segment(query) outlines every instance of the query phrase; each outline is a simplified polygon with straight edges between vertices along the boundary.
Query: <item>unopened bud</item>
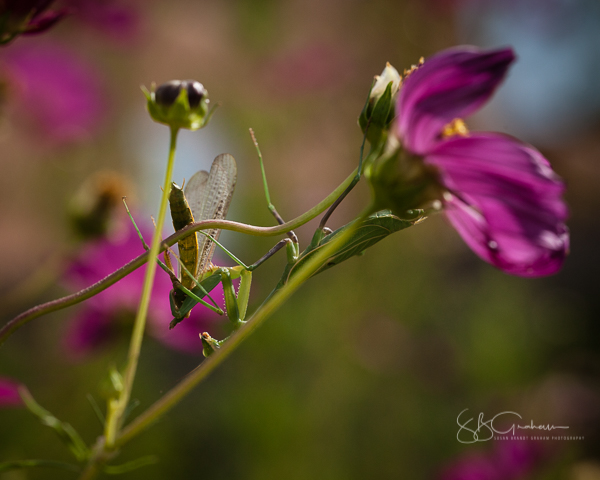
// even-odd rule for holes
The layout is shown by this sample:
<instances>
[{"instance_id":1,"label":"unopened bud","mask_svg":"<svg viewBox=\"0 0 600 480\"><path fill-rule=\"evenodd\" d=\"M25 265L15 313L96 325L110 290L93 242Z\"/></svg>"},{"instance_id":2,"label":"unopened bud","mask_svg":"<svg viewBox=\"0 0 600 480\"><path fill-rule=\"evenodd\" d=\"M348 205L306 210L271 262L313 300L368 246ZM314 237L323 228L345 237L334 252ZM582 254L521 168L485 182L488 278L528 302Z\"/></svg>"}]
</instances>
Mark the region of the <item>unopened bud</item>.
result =
<instances>
[{"instance_id":1,"label":"unopened bud","mask_svg":"<svg viewBox=\"0 0 600 480\"><path fill-rule=\"evenodd\" d=\"M184 128L192 130L196 130L206 126L215 109L208 110L209 99L207 91L200 82L193 80L172 80L161 85L157 88L150 91L142 87L143 91L147 98L147 108L152 118L156 121L170 126L174 128Z\"/></svg>"},{"instance_id":2,"label":"unopened bud","mask_svg":"<svg viewBox=\"0 0 600 480\"><path fill-rule=\"evenodd\" d=\"M401 77L397 70L388 62L381 75L375 77L376 82L370 93L370 99L376 101L381 97L390 83L391 81L391 88L392 100L395 100L400 87Z\"/></svg>"},{"instance_id":3,"label":"unopened bud","mask_svg":"<svg viewBox=\"0 0 600 480\"><path fill-rule=\"evenodd\" d=\"M157 104L167 107L170 107L176 100L182 90L187 90L188 102L191 109L198 107L202 98L207 95L207 91L200 82L192 80L186 80L182 81L174 80L165 83L158 87L155 92L155 100Z\"/></svg>"},{"instance_id":4,"label":"unopened bud","mask_svg":"<svg viewBox=\"0 0 600 480\"><path fill-rule=\"evenodd\" d=\"M372 145L383 145L388 130L395 115L395 103L401 83L401 78L398 72L391 64L387 63L381 75L375 76L375 82L372 87L369 96L369 100L363 109L359 117L359 125Z\"/></svg>"}]
</instances>

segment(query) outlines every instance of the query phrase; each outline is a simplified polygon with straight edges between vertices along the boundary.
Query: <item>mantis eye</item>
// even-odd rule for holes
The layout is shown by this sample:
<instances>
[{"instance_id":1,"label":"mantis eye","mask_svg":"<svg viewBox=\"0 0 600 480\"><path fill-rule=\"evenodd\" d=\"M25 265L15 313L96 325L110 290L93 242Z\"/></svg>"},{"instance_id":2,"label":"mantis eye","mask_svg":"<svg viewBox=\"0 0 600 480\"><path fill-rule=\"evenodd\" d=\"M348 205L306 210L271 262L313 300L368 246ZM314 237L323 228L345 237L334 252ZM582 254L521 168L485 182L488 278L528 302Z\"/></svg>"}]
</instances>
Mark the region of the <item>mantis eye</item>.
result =
<instances>
[{"instance_id":1,"label":"mantis eye","mask_svg":"<svg viewBox=\"0 0 600 480\"><path fill-rule=\"evenodd\" d=\"M155 92L155 100L157 104L167 107L171 106L184 88L187 92L189 105L191 109L197 108L207 92L206 90L200 82L193 80L173 80L160 85Z\"/></svg>"}]
</instances>

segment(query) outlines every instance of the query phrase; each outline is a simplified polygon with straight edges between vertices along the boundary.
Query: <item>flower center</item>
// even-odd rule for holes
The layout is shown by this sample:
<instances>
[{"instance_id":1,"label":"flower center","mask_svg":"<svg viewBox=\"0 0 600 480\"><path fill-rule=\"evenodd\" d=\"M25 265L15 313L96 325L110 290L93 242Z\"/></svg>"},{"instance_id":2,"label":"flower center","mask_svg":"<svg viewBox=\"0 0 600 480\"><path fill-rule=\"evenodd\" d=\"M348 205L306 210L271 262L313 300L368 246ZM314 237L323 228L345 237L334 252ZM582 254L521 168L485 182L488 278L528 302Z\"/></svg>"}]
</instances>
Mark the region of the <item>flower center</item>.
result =
<instances>
[{"instance_id":1,"label":"flower center","mask_svg":"<svg viewBox=\"0 0 600 480\"><path fill-rule=\"evenodd\" d=\"M440 201L443 197L444 188L439 179L439 174L436 167L423 162L423 158L417 155L414 155L402 148L399 155L398 172L401 179L402 188L410 199L407 203L410 204L411 208L438 209L440 208L433 205L439 205Z\"/></svg>"}]
</instances>

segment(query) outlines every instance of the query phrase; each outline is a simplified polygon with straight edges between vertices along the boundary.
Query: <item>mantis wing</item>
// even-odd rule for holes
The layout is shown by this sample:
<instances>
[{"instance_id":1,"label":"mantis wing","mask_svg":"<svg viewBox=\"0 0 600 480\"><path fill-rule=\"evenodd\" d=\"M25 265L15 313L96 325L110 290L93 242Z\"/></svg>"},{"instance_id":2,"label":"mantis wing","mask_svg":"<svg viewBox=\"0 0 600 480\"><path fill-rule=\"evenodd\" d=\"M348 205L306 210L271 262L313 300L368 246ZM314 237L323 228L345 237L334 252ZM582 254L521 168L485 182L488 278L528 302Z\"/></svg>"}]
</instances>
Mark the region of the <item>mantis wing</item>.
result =
<instances>
[{"instance_id":1,"label":"mantis wing","mask_svg":"<svg viewBox=\"0 0 600 480\"><path fill-rule=\"evenodd\" d=\"M204 171L197 172L189 181L185 190L186 196L196 222L211 219L225 219L230 204L237 178L237 169L235 159L230 154L221 154L215 158L208 174ZM197 233L199 249L198 262L196 270L199 276L211 267L211 260L215 247L215 243L209 240L205 235ZM212 237L217 241L220 233L219 229L205 230Z\"/></svg>"}]
</instances>

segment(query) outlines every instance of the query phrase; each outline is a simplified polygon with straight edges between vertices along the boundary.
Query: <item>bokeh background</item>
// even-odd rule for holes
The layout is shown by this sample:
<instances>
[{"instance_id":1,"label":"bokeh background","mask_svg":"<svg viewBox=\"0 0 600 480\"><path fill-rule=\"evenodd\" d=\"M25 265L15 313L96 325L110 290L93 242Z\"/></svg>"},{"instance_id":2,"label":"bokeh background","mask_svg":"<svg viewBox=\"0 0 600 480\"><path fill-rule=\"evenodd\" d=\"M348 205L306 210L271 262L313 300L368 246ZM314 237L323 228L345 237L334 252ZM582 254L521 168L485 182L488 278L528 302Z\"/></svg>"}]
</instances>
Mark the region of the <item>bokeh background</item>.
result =
<instances>
[{"instance_id":1,"label":"bokeh background","mask_svg":"<svg viewBox=\"0 0 600 480\"><path fill-rule=\"evenodd\" d=\"M119 203L123 194L151 237L150 216L156 214L168 144L168 129L149 120L140 86L182 77L200 80L220 107L207 129L181 133L175 176L179 184L224 151L236 157L240 176L228 218L258 225L273 225L263 196L258 160L247 129L253 127L264 155L273 200L283 217L289 220L317 203L338 185L356 166L362 137L356 121L372 80L388 60L401 71L425 56L454 45L513 46L519 58L494 100L468 122L470 129L503 131L537 145L568 184L572 252L559 275L533 280L510 277L479 260L440 216L384 240L364 254L312 279L175 410L125 448L115 464L154 454L159 462L128 474L123 478L164 479L400 479L492 480L524 478L600 480L600 344L598 280L600 145L600 4L595 0L328 0L146 1L72 1L73 14L42 35L18 38L0 50L0 313L3 323L30 306L70 293L89 277L73 276L74 265L99 263L98 248L108 248L108 264L138 255L122 242L128 225ZM102 432L87 396L103 405L110 366L123 367L132 315L127 306L137 302L135 285L126 287L119 311L109 312L83 304L32 321L0 349L0 375L25 384L44 407L75 426L89 443ZM154 308L151 332L143 348L134 397L146 408L202 360L196 347L168 341L168 282ZM468 446L457 442L457 415L467 407L472 417L511 410L522 414L525 423L567 425L569 434L586 437L582 441L486 442ZM0 461L31 458L71 460L65 447L24 408L0 409ZM107 240L84 241L73 226L77 207L91 201L98 190L118 200ZM255 272L250 311L258 306L276 283L286 262L282 253ZM248 263L260 257L275 241L224 232L222 241ZM361 182L333 216L329 225L336 228L351 220L368 203L368 188ZM0 474L3 479L77 478L62 471L36 469ZM198 327L220 335L223 321L198 312ZM298 230L303 245L309 243L314 222ZM86 342L87 321L101 342Z\"/></svg>"}]
</instances>

